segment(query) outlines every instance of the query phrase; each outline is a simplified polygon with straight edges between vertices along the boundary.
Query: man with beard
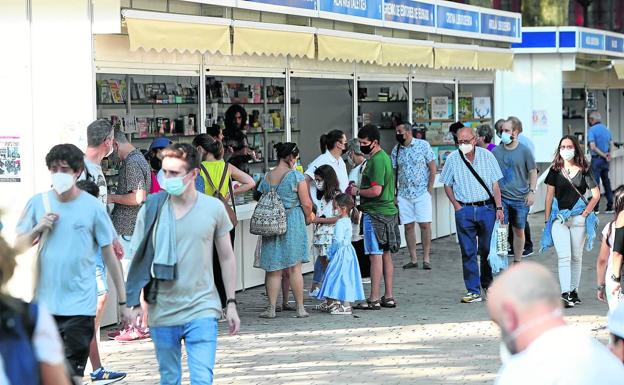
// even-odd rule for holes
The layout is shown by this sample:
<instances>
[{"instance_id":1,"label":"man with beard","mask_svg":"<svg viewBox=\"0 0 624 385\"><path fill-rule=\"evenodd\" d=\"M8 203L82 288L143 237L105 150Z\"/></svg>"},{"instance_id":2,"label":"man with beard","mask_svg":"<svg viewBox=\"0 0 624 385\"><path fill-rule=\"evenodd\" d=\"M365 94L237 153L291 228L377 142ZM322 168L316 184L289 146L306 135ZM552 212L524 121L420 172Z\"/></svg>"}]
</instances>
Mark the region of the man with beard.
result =
<instances>
[{"instance_id":1,"label":"man with beard","mask_svg":"<svg viewBox=\"0 0 624 385\"><path fill-rule=\"evenodd\" d=\"M512 267L497 278L490 289L487 306L491 319L500 327L502 336L501 352L503 363L496 381L496 385L525 384L539 385L544 384L586 385L598 383L605 385L614 384L621 384L624 377L624 367L609 350L595 339L567 325L564 319L558 284L550 272L542 265L532 262L526 262Z\"/></svg>"}]
</instances>

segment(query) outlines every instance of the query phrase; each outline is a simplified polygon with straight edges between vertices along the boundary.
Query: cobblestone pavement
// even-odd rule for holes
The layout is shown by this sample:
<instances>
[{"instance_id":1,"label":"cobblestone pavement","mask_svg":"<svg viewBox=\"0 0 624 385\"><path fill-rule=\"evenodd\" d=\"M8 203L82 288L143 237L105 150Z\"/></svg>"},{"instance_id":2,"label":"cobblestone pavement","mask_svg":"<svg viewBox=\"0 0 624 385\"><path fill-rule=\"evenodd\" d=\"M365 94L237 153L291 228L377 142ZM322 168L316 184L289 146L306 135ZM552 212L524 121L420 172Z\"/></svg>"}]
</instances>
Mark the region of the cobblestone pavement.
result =
<instances>
[{"instance_id":1,"label":"cobblestone pavement","mask_svg":"<svg viewBox=\"0 0 624 385\"><path fill-rule=\"evenodd\" d=\"M433 241L431 258L434 270L404 270L400 268L408 259L404 249L395 258L395 295L399 308L376 311L359 311L351 317L330 315L311 311L311 318L294 319L291 312L280 312L275 320L262 320L256 316L265 306L264 288L255 288L238 294L242 323L240 336L228 337L225 324L220 324L215 380L215 384L428 384L475 384L492 383L498 368L499 329L488 320L485 303L462 304L458 301L464 293L459 248L453 236ZM125 344L105 340L104 331L101 349L105 366L111 369L129 372L124 384L157 384L159 376L151 340ZM597 241L592 252L585 252L580 293L583 304L565 311L567 320L606 342L608 333L601 328L605 323L606 306L595 299L595 263L599 246ZM541 255L536 254L528 259L545 264L556 274L556 255L552 249ZM542 213L530 217L536 252L541 234ZM188 384L188 372L185 365L183 383ZM311 277L309 273L305 278L307 288ZM306 298L306 304L312 306L315 302ZM601 215L602 225L609 219Z\"/></svg>"}]
</instances>

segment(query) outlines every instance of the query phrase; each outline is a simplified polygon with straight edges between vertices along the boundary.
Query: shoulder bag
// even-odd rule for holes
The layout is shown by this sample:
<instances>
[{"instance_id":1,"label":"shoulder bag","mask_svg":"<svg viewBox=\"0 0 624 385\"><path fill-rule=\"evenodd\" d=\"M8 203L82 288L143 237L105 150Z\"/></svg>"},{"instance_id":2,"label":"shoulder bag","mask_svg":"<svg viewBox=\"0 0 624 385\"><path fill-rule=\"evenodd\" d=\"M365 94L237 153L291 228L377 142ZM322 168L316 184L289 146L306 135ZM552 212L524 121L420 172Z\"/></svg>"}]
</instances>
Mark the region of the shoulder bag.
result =
<instances>
[{"instance_id":1,"label":"shoulder bag","mask_svg":"<svg viewBox=\"0 0 624 385\"><path fill-rule=\"evenodd\" d=\"M287 228L286 211L277 190L283 181L291 171L285 173L278 185L273 189L269 179L270 172L266 174L265 178L270 188L269 192L261 196L255 208L250 221L250 233L255 235L264 236L273 236L282 235L286 233Z\"/></svg>"},{"instance_id":2,"label":"shoulder bag","mask_svg":"<svg viewBox=\"0 0 624 385\"><path fill-rule=\"evenodd\" d=\"M490 199L494 204L495 202L494 196L483 180L474 169L469 161L465 158L464 154L460 151L459 150L459 154L461 158L465 164L472 174L480 184L485 190L487 193Z\"/></svg>"},{"instance_id":3,"label":"shoulder bag","mask_svg":"<svg viewBox=\"0 0 624 385\"><path fill-rule=\"evenodd\" d=\"M231 207L228 202L225 198L221 193L221 188L222 188L226 178L229 164L225 162L223 171L220 182L217 188L213 182L211 177L206 168L200 163L201 170L205 173L207 179L211 186L216 192L212 195L223 203L229 218L233 226L236 227L238 222L234 200L232 185L231 180L228 187L229 191L230 199L232 203Z\"/></svg>"},{"instance_id":4,"label":"shoulder bag","mask_svg":"<svg viewBox=\"0 0 624 385\"><path fill-rule=\"evenodd\" d=\"M573 183L570 177L570 175L568 171L563 168L562 167L561 172L561 173L575 191L587 206L589 203L586 197L582 194L580 192L577 188ZM581 172L583 171L578 171Z\"/></svg>"},{"instance_id":5,"label":"shoulder bag","mask_svg":"<svg viewBox=\"0 0 624 385\"><path fill-rule=\"evenodd\" d=\"M38 282L41 269L40 255L47 240L49 233L50 229L45 229L40 235L38 239L38 246L33 259L32 270L33 268L33 287L34 299L38 296L36 294L37 290ZM44 210L44 216L51 212L51 208L48 194L50 193L47 191L42 194L42 199Z\"/></svg>"}]
</instances>

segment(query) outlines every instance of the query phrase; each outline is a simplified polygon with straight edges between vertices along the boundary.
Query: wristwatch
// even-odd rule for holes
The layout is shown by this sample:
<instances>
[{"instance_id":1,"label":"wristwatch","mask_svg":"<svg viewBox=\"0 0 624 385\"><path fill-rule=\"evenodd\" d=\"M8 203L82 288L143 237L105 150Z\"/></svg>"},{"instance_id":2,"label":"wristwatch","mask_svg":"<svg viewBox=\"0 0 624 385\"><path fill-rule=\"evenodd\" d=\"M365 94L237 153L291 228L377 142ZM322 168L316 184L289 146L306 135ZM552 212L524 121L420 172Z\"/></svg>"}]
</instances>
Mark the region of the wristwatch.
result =
<instances>
[{"instance_id":1,"label":"wristwatch","mask_svg":"<svg viewBox=\"0 0 624 385\"><path fill-rule=\"evenodd\" d=\"M614 282L618 282L619 283L620 281L620 277L615 276L615 274L613 274L612 273L611 278Z\"/></svg>"},{"instance_id":2,"label":"wristwatch","mask_svg":"<svg viewBox=\"0 0 624 385\"><path fill-rule=\"evenodd\" d=\"M534 194L535 192L535 190L533 189L529 189L529 192Z\"/></svg>"},{"instance_id":3,"label":"wristwatch","mask_svg":"<svg viewBox=\"0 0 624 385\"><path fill-rule=\"evenodd\" d=\"M236 299L230 298L231 299L227 299L226 304L227 307L230 303L232 303L236 306L237 306L237 302Z\"/></svg>"},{"instance_id":4,"label":"wristwatch","mask_svg":"<svg viewBox=\"0 0 624 385\"><path fill-rule=\"evenodd\" d=\"M503 209L503 207L496 207L497 212L498 211L502 211Z\"/></svg>"},{"instance_id":5,"label":"wristwatch","mask_svg":"<svg viewBox=\"0 0 624 385\"><path fill-rule=\"evenodd\" d=\"M600 285L599 285L595 288L599 291L601 291L605 290L606 286L606 284L602 284Z\"/></svg>"}]
</instances>

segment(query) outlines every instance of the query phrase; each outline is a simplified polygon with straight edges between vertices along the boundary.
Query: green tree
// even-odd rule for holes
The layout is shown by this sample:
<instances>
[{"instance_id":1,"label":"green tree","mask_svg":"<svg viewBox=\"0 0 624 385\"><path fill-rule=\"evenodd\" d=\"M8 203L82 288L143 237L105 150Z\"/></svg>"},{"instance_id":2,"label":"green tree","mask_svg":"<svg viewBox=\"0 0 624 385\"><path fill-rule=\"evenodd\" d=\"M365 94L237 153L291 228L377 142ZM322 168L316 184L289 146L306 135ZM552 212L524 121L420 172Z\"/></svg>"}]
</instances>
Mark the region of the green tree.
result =
<instances>
[{"instance_id":1,"label":"green tree","mask_svg":"<svg viewBox=\"0 0 624 385\"><path fill-rule=\"evenodd\" d=\"M522 8L523 26L555 26L568 25L568 10L569 2L564 0L526 0L522 2Z\"/></svg>"}]
</instances>

